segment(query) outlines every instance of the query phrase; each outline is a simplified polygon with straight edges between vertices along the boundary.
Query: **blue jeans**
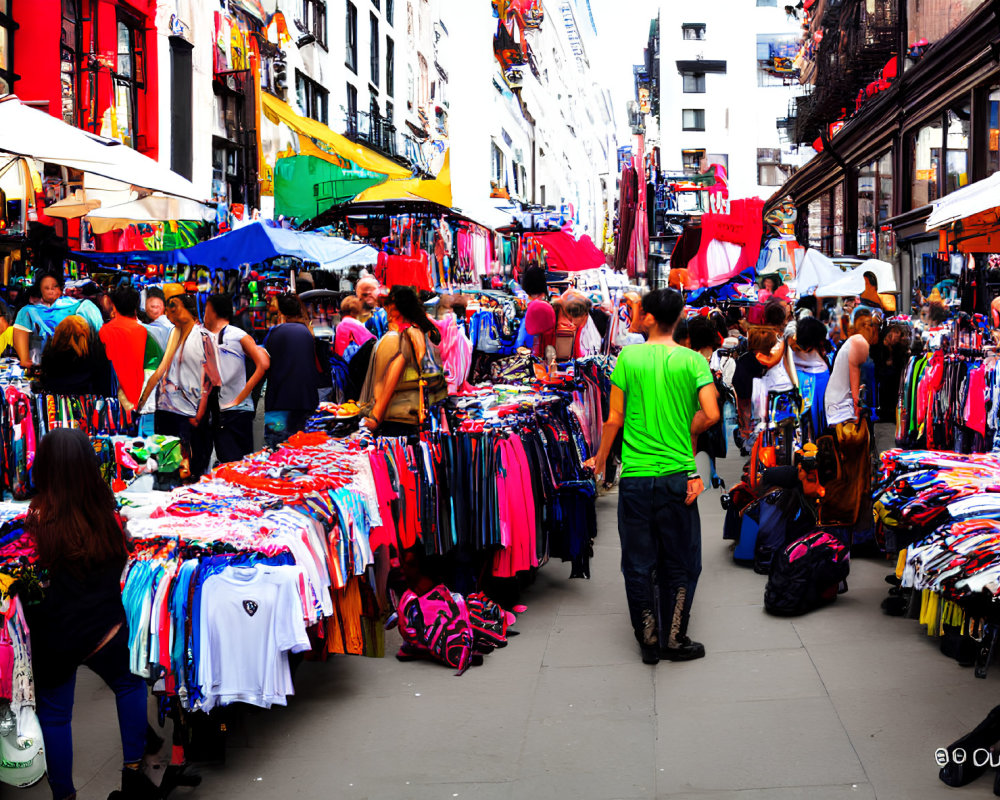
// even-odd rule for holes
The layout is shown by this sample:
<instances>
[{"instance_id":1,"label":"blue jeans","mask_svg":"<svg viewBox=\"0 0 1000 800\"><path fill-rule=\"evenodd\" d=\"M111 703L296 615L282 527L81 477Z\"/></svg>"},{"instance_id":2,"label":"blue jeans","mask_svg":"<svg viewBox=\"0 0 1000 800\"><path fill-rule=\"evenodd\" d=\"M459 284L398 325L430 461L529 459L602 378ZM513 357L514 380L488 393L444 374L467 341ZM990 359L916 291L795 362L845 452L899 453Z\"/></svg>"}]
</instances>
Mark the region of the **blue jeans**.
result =
<instances>
[{"instance_id":1,"label":"blue jeans","mask_svg":"<svg viewBox=\"0 0 1000 800\"><path fill-rule=\"evenodd\" d=\"M147 414L143 414L139 416L138 436L142 438L146 438L155 434L155 413L151 413Z\"/></svg>"},{"instance_id":2,"label":"blue jeans","mask_svg":"<svg viewBox=\"0 0 1000 800\"><path fill-rule=\"evenodd\" d=\"M637 639L645 645L664 643L675 647L677 638L686 635L691 606L701 568L701 541L700 520L697 504L685 505L688 475L680 473L653 477L623 477L619 484L618 521L622 552L622 568L630 617Z\"/></svg>"},{"instance_id":3,"label":"blue jeans","mask_svg":"<svg viewBox=\"0 0 1000 800\"><path fill-rule=\"evenodd\" d=\"M124 625L113 639L83 663L101 678L115 694L124 761L127 764L141 762L145 750L147 723L147 691L145 682L129 670L128 627ZM76 675L61 685L54 687L36 687L36 709L43 736L48 770L48 780L55 800L73 796L75 792L72 777L73 748L71 727Z\"/></svg>"}]
</instances>

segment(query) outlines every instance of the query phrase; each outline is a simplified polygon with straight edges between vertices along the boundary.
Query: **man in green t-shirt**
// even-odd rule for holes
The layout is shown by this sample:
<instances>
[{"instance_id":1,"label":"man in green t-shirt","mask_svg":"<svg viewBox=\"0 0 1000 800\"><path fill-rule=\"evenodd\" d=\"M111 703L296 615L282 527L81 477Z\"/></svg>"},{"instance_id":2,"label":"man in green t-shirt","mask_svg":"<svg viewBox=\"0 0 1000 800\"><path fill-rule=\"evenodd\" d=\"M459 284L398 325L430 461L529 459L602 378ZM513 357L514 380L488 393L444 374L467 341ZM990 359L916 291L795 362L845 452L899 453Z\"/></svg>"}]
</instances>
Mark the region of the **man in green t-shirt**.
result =
<instances>
[{"instance_id":1,"label":"man in green t-shirt","mask_svg":"<svg viewBox=\"0 0 1000 800\"><path fill-rule=\"evenodd\" d=\"M617 433L624 428L618 513L623 572L630 617L645 663L656 664L661 657L679 662L704 657L704 647L687 636L690 609L701 566L700 520L696 500L704 487L696 471L694 440L720 419L716 390L707 362L700 354L676 344L671 336L684 307L684 299L677 291L660 289L647 294L642 301L643 322L648 332L648 342L624 347L611 378L610 412L596 456L588 463L600 478Z\"/></svg>"}]
</instances>

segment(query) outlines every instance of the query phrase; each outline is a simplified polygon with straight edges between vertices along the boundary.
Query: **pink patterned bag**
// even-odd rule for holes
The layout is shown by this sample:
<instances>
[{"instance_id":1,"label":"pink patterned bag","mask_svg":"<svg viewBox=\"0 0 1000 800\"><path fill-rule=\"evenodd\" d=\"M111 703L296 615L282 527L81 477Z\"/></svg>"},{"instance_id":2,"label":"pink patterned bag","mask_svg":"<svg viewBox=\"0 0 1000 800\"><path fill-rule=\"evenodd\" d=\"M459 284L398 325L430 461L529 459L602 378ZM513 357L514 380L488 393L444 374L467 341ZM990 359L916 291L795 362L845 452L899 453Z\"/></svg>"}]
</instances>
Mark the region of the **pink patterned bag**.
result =
<instances>
[{"instance_id":1,"label":"pink patterned bag","mask_svg":"<svg viewBox=\"0 0 1000 800\"><path fill-rule=\"evenodd\" d=\"M404 642L398 657L407 658L423 656L440 662L457 670L456 674L461 675L469 666L473 657L474 635L465 601L459 596L455 596L443 585L439 585L420 597L408 589L398 604L398 627Z\"/></svg>"}]
</instances>

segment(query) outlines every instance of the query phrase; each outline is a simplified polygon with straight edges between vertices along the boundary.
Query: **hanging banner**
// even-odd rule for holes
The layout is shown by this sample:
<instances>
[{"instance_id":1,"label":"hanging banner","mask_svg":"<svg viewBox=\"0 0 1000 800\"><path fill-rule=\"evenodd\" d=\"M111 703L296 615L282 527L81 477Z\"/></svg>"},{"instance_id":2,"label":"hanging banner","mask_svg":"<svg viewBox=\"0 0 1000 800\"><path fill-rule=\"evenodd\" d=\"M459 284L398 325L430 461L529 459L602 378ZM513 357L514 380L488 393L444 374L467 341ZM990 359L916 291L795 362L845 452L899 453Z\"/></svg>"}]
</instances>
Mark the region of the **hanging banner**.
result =
<instances>
[{"instance_id":1,"label":"hanging banner","mask_svg":"<svg viewBox=\"0 0 1000 800\"><path fill-rule=\"evenodd\" d=\"M763 227L762 215L764 202L759 198L729 201L729 214L707 213L701 216L701 245L698 253L688 265L691 283L695 287L711 287L721 285L748 268L755 267L759 256Z\"/></svg>"}]
</instances>

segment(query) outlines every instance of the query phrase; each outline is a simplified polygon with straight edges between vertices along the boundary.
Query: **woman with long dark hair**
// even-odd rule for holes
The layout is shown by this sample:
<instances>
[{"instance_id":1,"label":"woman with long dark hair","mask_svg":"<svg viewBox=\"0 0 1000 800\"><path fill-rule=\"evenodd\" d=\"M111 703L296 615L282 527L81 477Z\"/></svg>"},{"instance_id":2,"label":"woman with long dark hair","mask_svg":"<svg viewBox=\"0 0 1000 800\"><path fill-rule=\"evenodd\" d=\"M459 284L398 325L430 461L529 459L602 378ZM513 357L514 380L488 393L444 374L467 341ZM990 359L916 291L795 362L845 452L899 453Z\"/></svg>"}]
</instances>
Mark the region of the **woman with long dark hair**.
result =
<instances>
[{"instance_id":1,"label":"woman with long dark hair","mask_svg":"<svg viewBox=\"0 0 1000 800\"><path fill-rule=\"evenodd\" d=\"M112 368L103 344L96 333L82 316L70 315L60 322L42 352L40 371L41 390L52 394L71 395L93 394L105 397L113 395Z\"/></svg>"},{"instance_id":2,"label":"woman with long dark hair","mask_svg":"<svg viewBox=\"0 0 1000 800\"><path fill-rule=\"evenodd\" d=\"M83 664L97 674L115 693L124 760L122 791L124 798L157 798L157 787L140 771L146 743L147 715L145 681L131 673L128 642L129 632L121 597L120 578L128 557L127 542L117 516L113 494L101 475L93 448L87 436L78 429L54 429L40 440L32 473L39 492L31 504L25 526L34 538L43 573L43 600L25 607L31 638L38 718L42 728L50 786L55 800L77 797L72 779L73 749L71 727L76 671Z\"/></svg>"},{"instance_id":3,"label":"woman with long dark hair","mask_svg":"<svg viewBox=\"0 0 1000 800\"><path fill-rule=\"evenodd\" d=\"M362 405L371 405L371 410L365 420L365 426L384 436L406 436L418 431L427 406L441 399L439 386L419 386L425 379L429 368L438 372L447 393L437 346L441 340L440 332L434 322L429 318L414 289L396 285L383 302L389 321L389 331L378 343L362 393Z\"/></svg>"}]
</instances>

